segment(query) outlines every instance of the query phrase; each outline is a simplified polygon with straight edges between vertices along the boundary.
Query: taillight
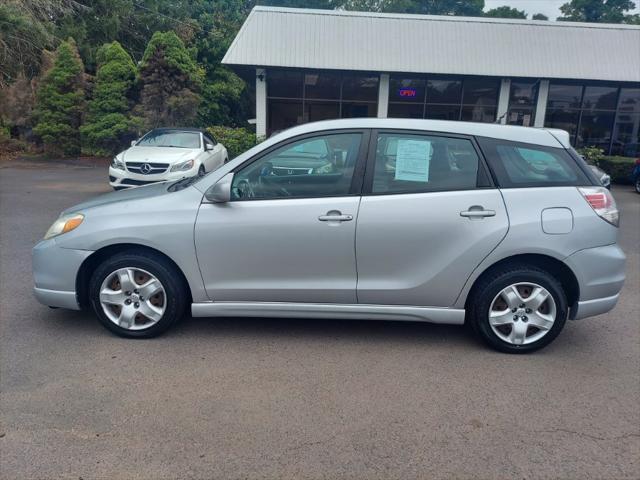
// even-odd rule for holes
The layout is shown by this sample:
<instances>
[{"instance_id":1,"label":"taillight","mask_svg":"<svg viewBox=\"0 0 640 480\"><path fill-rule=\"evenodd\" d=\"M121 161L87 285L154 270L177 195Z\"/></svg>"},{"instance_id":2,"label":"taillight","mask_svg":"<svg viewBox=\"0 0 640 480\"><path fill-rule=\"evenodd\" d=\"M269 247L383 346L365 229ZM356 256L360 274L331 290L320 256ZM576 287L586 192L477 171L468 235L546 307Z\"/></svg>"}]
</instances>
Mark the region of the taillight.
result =
<instances>
[{"instance_id":1,"label":"taillight","mask_svg":"<svg viewBox=\"0 0 640 480\"><path fill-rule=\"evenodd\" d=\"M614 199L609 190L603 187L579 187L578 190L593 209L597 215L606 221L617 227L619 226L619 212Z\"/></svg>"},{"instance_id":2,"label":"taillight","mask_svg":"<svg viewBox=\"0 0 640 480\"><path fill-rule=\"evenodd\" d=\"M640 158L637 158L635 161L635 165L640 165Z\"/></svg>"}]
</instances>

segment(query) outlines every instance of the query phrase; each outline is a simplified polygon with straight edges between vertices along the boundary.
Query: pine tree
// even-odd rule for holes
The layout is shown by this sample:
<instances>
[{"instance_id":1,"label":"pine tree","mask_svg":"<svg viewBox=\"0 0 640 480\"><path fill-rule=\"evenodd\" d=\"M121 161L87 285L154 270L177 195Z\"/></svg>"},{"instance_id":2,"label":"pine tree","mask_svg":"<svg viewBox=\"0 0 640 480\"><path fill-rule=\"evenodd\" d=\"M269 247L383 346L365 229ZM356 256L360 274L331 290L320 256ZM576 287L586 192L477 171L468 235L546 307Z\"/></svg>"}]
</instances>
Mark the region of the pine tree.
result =
<instances>
[{"instance_id":1,"label":"pine tree","mask_svg":"<svg viewBox=\"0 0 640 480\"><path fill-rule=\"evenodd\" d=\"M136 123L131 117L132 96L136 80L136 67L131 57L118 42L114 41L101 47L97 53L98 68L95 80L92 98L88 103L88 111L85 123L80 129L83 141L83 145L90 153L106 155L116 153L127 141L135 136Z\"/></svg>"},{"instance_id":2,"label":"pine tree","mask_svg":"<svg viewBox=\"0 0 640 480\"><path fill-rule=\"evenodd\" d=\"M42 81L37 91L35 112L36 122L34 133L40 137L47 151L58 154L73 155L80 153L80 137L79 130L85 94L84 89L84 69L74 39L70 38L66 41L61 42L56 51L54 63Z\"/></svg>"},{"instance_id":3,"label":"pine tree","mask_svg":"<svg viewBox=\"0 0 640 480\"><path fill-rule=\"evenodd\" d=\"M155 32L146 49L141 63L140 76L142 87L139 105L136 110L145 128L152 128L164 126L177 126L184 127L193 126L196 120L198 107L201 101L200 93L203 80L203 72L196 62L194 52L187 50L184 44L173 31L167 32Z\"/></svg>"}]
</instances>

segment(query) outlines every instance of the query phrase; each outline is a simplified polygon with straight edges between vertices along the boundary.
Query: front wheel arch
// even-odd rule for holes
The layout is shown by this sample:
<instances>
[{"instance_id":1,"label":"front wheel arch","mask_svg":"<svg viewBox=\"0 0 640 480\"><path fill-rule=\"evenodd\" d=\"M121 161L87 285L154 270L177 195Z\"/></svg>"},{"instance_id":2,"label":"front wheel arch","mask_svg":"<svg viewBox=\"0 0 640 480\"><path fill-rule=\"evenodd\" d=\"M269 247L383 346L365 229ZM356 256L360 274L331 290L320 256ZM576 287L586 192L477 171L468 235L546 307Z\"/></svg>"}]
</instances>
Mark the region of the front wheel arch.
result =
<instances>
[{"instance_id":1,"label":"front wheel arch","mask_svg":"<svg viewBox=\"0 0 640 480\"><path fill-rule=\"evenodd\" d=\"M124 243L122 244L115 244L103 247L93 253L84 260L79 269L76 279L76 294L78 302L81 308L85 309L90 306L89 299L89 281L95 270L105 259L119 253L128 252L150 252L161 256L171 264L179 273L186 292L188 293L188 297L186 301L189 306L192 302L192 295L190 287L185 275L175 261L159 250L147 246L136 244Z\"/></svg>"}]
</instances>

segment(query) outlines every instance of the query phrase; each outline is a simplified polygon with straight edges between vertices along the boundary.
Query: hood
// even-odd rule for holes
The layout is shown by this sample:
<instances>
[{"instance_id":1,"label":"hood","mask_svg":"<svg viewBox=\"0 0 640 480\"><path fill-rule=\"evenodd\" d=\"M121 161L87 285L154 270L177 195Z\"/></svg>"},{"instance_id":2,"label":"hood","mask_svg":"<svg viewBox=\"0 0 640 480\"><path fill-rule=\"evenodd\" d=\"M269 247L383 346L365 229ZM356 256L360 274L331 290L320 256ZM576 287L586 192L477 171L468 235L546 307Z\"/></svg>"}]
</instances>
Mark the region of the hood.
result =
<instances>
[{"instance_id":1,"label":"hood","mask_svg":"<svg viewBox=\"0 0 640 480\"><path fill-rule=\"evenodd\" d=\"M155 147L133 146L117 156L127 162L135 162L168 163L172 164L188 160L193 158L199 153L199 149L192 149L172 147Z\"/></svg>"},{"instance_id":2,"label":"hood","mask_svg":"<svg viewBox=\"0 0 640 480\"><path fill-rule=\"evenodd\" d=\"M112 192L99 196L87 201L74 206L63 211L62 214L82 212L95 207L129 201L160 196L171 193L167 191L169 182L162 182L154 184Z\"/></svg>"}]
</instances>

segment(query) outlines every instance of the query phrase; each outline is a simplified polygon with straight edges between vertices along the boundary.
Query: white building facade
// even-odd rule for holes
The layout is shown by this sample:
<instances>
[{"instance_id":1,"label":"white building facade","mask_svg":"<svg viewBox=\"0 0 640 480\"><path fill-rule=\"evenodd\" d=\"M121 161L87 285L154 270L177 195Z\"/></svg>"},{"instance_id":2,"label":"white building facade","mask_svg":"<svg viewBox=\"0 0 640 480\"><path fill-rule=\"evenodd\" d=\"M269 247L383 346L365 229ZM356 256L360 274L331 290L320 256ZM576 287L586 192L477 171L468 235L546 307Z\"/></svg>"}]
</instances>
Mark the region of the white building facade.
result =
<instances>
[{"instance_id":1,"label":"white building facade","mask_svg":"<svg viewBox=\"0 0 640 480\"><path fill-rule=\"evenodd\" d=\"M372 117L427 118L561 128L569 132L575 147L598 146L610 154L640 157L640 26L435 16L409 15L261 7L255 7L223 59L224 63L255 83L256 111L256 134L265 136L297 124L332 118Z\"/></svg>"}]
</instances>

